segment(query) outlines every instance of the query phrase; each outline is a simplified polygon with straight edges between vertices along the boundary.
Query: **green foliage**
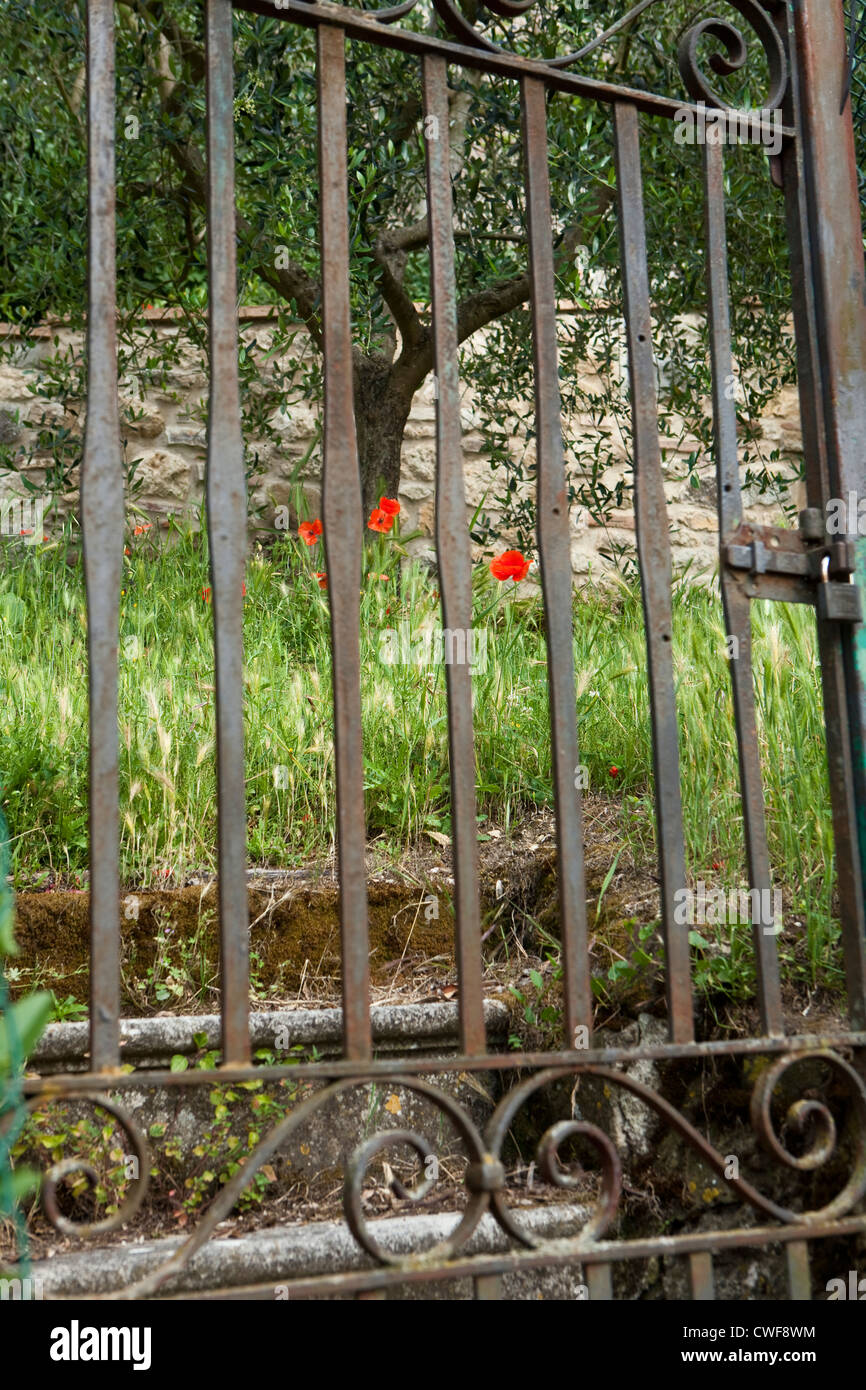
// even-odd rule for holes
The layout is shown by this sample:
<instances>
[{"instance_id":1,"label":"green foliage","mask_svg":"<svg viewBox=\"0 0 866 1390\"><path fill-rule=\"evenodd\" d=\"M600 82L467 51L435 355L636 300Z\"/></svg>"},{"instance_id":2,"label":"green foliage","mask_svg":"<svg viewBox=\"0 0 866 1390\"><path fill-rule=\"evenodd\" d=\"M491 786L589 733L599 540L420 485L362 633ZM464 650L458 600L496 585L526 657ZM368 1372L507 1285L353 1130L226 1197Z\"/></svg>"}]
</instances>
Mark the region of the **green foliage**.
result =
<instances>
[{"instance_id":1,"label":"green foliage","mask_svg":"<svg viewBox=\"0 0 866 1390\"><path fill-rule=\"evenodd\" d=\"M174 1119L151 1123L147 1135L152 1161L149 1175L153 1204L169 1209L181 1226L241 1169L262 1138L284 1119L309 1088L288 1079L265 1086L261 1080L254 1079L233 1085L214 1084L209 1091L210 1122L202 1125L199 1140L191 1149ZM56 1100L48 1107L35 1109L11 1149L16 1161L39 1158L54 1164L73 1157L82 1166L61 1181L62 1202L73 1220L94 1220L115 1215L136 1180L124 1148L126 1140L112 1117L85 1110L80 1102ZM291 1173L280 1160L281 1174L269 1163L257 1171L239 1199L236 1210L243 1212L260 1206L269 1189ZM208 1048L205 1033L193 1036L198 1050L192 1058L178 1054L171 1059L170 1071L200 1070L210 1072L219 1065L219 1052ZM289 1062L302 1060L303 1048L291 1048ZM257 1054L257 1061L274 1061L273 1054ZM91 1168L95 1176L91 1181L84 1168Z\"/></svg>"},{"instance_id":2,"label":"green foliage","mask_svg":"<svg viewBox=\"0 0 866 1390\"><path fill-rule=\"evenodd\" d=\"M170 908L155 907L153 911L157 926L155 942L155 957L140 977L133 953L123 971L126 992L135 1005L144 1012L157 1012L166 1007L195 1009L216 985L216 976L208 964L205 941L207 933L215 917L214 909L206 909L199 914L194 931L190 934L176 929Z\"/></svg>"},{"instance_id":3,"label":"green foliage","mask_svg":"<svg viewBox=\"0 0 866 1390\"><path fill-rule=\"evenodd\" d=\"M118 246L121 369L146 384L171 370L172 341L132 332L143 304L180 306L185 332L205 350L206 252L203 169L204 123L203 7L199 0L120 0L117 6ZM533 505L520 491L533 477L534 408L527 310L500 293L526 272L526 247L518 85L452 67L451 135L459 300L492 330L463 344L463 370L476 389L481 431L492 461L491 496L474 530L486 542L505 523L525 547L534 531ZM428 256L423 231L424 147L418 63L412 55L353 42L347 76L352 308L358 368L372 388L357 401L362 458L403 427L401 409L382 411L382 399L415 389L430 371ZM35 7L27 0L6 0L0 20L5 63L0 79L0 219L0 316L27 324L57 313L80 323L85 302L86 128L83 102L84 0ZM608 472L617 444L630 448L628 404L621 380L621 310L609 107L557 93L549 99L548 128L558 298L573 309L562 320L560 381L567 424L566 453L573 504L603 526L628 497L629 481L613 482ZM315 342L320 309L314 33L282 19L234 12L239 300L282 305L282 320L265 350L278 362L299 346L299 321L309 325ZM697 457L683 457L675 448L689 432L706 448L709 436L707 336L690 332L683 316L701 312L705 299L700 150L674 146L671 121L643 117L642 136L650 270L661 378L661 426L664 448L684 479L696 480ZM742 391L738 407L746 483L773 497L779 492L780 458L759 450L757 424L768 400L794 375L787 325L789 289L781 197L771 186L763 153L745 147L727 152L734 345ZM633 25L580 63L590 75L683 96L675 55L678 34L696 16L693 0L673 0L645 11ZM541 0L515 26L466 4L477 27L516 51L551 56L580 48L611 21L607 0L561 6ZM322 387L318 352L308 352L264 389L254 352L241 350L243 405L250 477L260 469L259 444L275 443L271 417L276 407L317 398ZM727 100L760 106L768 80L761 47L753 40L745 68L722 83ZM67 487L80 448L67 425L48 422L44 441L53 459L49 488ZM433 10L423 2L401 25L435 29ZM413 315L409 340L397 342L394 313ZM622 544L609 536L607 558L624 564ZM730 4L719 0L719 17L742 21ZM597 382L576 367L589 359L599 369ZM700 53L706 68L715 41L706 39ZM81 391L69 377L61 399ZM399 437L389 447L399 467Z\"/></svg>"},{"instance_id":4,"label":"green foliage","mask_svg":"<svg viewBox=\"0 0 866 1390\"><path fill-rule=\"evenodd\" d=\"M7 1006L0 1020L0 1077L8 1077L12 1069L13 1058L25 1058L32 1050L50 1019L52 1011L52 995L45 990L25 997Z\"/></svg>"},{"instance_id":5,"label":"green foliage","mask_svg":"<svg viewBox=\"0 0 866 1390\"><path fill-rule=\"evenodd\" d=\"M71 1022L85 1020L89 1012L87 1006L76 999L74 995L70 994L60 999L52 989L50 993L51 999L51 1007L50 1022Z\"/></svg>"},{"instance_id":6,"label":"green foliage","mask_svg":"<svg viewBox=\"0 0 866 1390\"><path fill-rule=\"evenodd\" d=\"M517 1001L520 1006L524 1024L530 1029L540 1033L543 1041L542 1046L562 1046L561 1033L562 1011L553 1000L552 985L561 978L561 966L554 962L552 973L546 979L535 967L528 971L530 989L522 990L514 986L508 986L509 992ZM509 1046L516 1050L523 1050L527 1039L516 1033L509 1036Z\"/></svg>"},{"instance_id":7,"label":"green foliage","mask_svg":"<svg viewBox=\"0 0 866 1390\"><path fill-rule=\"evenodd\" d=\"M10 1003L5 971L5 957L17 951L14 935L14 895L10 880L9 835L3 808L0 804L0 1219L10 1218L16 1233L24 1274L28 1268L28 1246L20 1204L39 1189L39 1174L25 1166L13 1166L11 1159L15 1152L15 1144L25 1122L26 1111L21 1088L21 1077L25 1060L37 1042L51 1014L51 996L43 990Z\"/></svg>"}]
</instances>

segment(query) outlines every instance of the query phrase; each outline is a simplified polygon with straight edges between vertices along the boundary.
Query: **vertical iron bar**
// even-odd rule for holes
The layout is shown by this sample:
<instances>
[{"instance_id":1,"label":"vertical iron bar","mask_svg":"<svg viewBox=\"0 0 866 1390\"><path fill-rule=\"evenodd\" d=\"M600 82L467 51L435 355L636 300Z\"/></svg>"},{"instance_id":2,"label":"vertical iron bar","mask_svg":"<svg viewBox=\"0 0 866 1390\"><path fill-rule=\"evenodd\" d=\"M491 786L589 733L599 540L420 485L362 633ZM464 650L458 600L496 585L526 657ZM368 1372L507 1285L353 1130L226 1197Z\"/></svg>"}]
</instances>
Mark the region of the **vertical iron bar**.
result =
<instances>
[{"instance_id":1,"label":"vertical iron bar","mask_svg":"<svg viewBox=\"0 0 866 1390\"><path fill-rule=\"evenodd\" d=\"M693 1301L715 1301L715 1295L712 1254L706 1251L690 1254L688 1258L690 1287Z\"/></svg>"},{"instance_id":2,"label":"vertical iron bar","mask_svg":"<svg viewBox=\"0 0 866 1390\"><path fill-rule=\"evenodd\" d=\"M592 1023L591 980L588 950L573 645L573 580L571 560L569 514L561 429L554 271L548 159L545 85L540 79L524 77L521 82L523 132L529 241L536 412L538 542L545 617L551 728L551 750L557 830L557 876L559 885L566 1047L588 1046ZM586 1030L578 1042L578 1029Z\"/></svg>"},{"instance_id":3,"label":"vertical iron bar","mask_svg":"<svg viewBox=\"0 0 866 1390\"><path fill-rule=\"evenodd\" d=\"M826 517L826 506L835 491L830 482L822 380L823 369L819 351L816 299L808 202L798 144L788 142L781 155L782 185L785 193L787 229L791 270L807 506L819 508ZM864 930L858 887L861 857L858 845L854 782L847 763L850 745L844 645L845 637L838 624L817 620L836 869L840 890L841 917L854 918L853 935L862 937ZM785 123L802 131L803 125L799 70L793 41L793 21L787 10L780 10L774 19L788 55L790 80L783 111Z\"/></svg>"},{"instance_id":4,"label":"vertical iron bar","mask_svg":"<svg viewBox=\"0 0 866 1390\"><path fill-rule=\"evenodd\" d=\"M353 368L349 284L349 245L345 65L345 32L336 26L320 25L317 31L318 59L320 226L323 301L324 411L322 509L331 624L337 811L337 846L340 892L344 1050L347 1059L360 1060L370 1057L372 1046L369 1006L369 950L365 859L365 822L360 682L360 587L362 564L362 494L353 405Z\"/></svg>"},{"instance_id":5,"label":"vertical iron bar","mask_svg":"<svg viewBox=\"0 0 866 1390\"><path fill-rule=\"evenodd\" d=\"M811 273L811 255L805 187L801 172L800 144L799 140L785 142L779 160L781 186L784 192L796 344L797 375L803 447L803 459L807 506L823 509L831 495L823 423L820 363L818 359L814 288ZM785 50L790 79L783 103L783 120L788 127L801 128L799 82L796 58L793 52L792 19L786 7L773 17Z\"/></svg>"},{"instance_id":6,"label":"vertical iron bar","mask_svg":"<svg viewBox=\"0 0 866 1390\"><path fill-rule=\"evenodd\" d=\"M466 1054L484 1053L486 1044L483 1005L471 668L473 654L471 556L464 483L459 393L458 349L450 171L449 111L445 59L427 56L423 60L426 159L435 374L438 385L436 417L437 426L436 547L444 624L445 670L448 705L449 747L455 887L454 901L461 1040Z\"/></svg>"},{"instance_id":7,"label":"vertical iron bar","mask_svg":"<svg viewBox=\"0 0 866 1390\"><path fill-rule=\"evenodd\" d=\"M206 0L209 317L210 381L207 468L207 515L214 625L218 794L218 886L221 953L221 1007L222 1059L225 1064L245 1063L250 1057L248 907L245 871L246 827L243 704L243 590L246 544L246 496L238 371L236 229L234 182L232 0Z\"/></svg>"},{"instance_id":8,"label":"vertical iron bar","mask_svg":"<svg viewBox=\"0 0 866 1390\"><path fill-rule=\"evenodd\" d=\"M609 1262L601 1262L591 1263L587 1262L583 1265L589 1293L589 1301L612 1301L613 1297L611 1266Z\"/></svg>"},{"instance_id":9,"label":"vertical iron bar","mask_svg":"<svg viewBox=\"0 0 866 1390\"><path fill-rule=\"evenodd\" d=\"M812 1298L808 1241L790 1241L785 1245L790 1299L794 1301L811 1301Z\"/></svg>"},{"instance_id":10,"label":"vertical iron bar","mask_svg":"<svg viewBox=\"0 0 866 1390\"><path fill-rule=\"evenodd\" d=\"M637 108L618 101L614 106L615 146L623 281L633 427L635 514L648 659L657 827L670 1035L674 1043L693 1039L693 1016L687 922L679 926L674 919L675 894L686 887L677 718L672 655L672 570L667 507L658 430L657 383L653 347Z\"/></svg>"},{"instance_id":11,"label":"vertical iron bar","mask_svg":"<svg viewBox=\"0 0 866 1390\"><path fill-rule=\"evenodd\" d=\"M723 145L705 143L703 149L708 298L719 526L721 588L727 633L737 642L729 657L734 704L741 791L750 889L759 894L758 902L771 901L772 885L767 842L753 680L750 602L740 583L726 567L724 559L726 542L742 521L742 500L739 480L736 403L725 385L733 379L725 207ZM759 911L752 924L762 1030L772 1036L784 1033L777 944L773 922L764 922Z\"/></svg>"},{"instance_id":12,"label":"vertical iron bar","mask_svg":"<svg viewBox=\"0 0 866 1390\"><path fill-rule=\"evenodd\" d=\"M122 571L124 474L121 453L117 385L116 319L115 151L115 64L113 0L89 0L87 11L88 168L88 227L87 412L81 486L82 520L86 587L89 707L90 980L90 1052L93 1071L117 1067L119 1057L120 965L119 880L118 690L119 597Z\"/></svg>"},{"instance_id":13,"label":"vertical iron bar","mask_svg":"<svg viewBox=\"0 0 866 1390\"><path fill-rule=\"evenodd\" d=\"M820 0L796 0L793 7L798 75L799 121L808 226L808 274L814 290L815 337L831 495L846 502L852 492L859 502L866 494L866 286L855 147L849 94L843 105L848 73L843 6ZM838 649L846 699L828 716L828 752L838 809L836 839L843 944L851 1026L866 1027L866 753L866 624L840 625L818 621L822 648ZM857 582L866 595L866 537L855 535Z\"/></svg>"}]
</instances>

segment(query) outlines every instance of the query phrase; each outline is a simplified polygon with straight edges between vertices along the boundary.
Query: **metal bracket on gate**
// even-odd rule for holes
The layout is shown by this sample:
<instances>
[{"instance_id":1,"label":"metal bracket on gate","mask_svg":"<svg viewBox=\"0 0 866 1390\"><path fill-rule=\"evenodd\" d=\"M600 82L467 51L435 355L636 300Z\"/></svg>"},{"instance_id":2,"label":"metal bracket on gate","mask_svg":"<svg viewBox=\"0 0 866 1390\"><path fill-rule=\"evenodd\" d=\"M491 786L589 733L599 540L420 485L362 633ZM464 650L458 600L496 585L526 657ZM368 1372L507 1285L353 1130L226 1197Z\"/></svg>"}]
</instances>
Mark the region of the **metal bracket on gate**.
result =
<instances>
[{"instance_id":1,"label":"metal bracket on gate","mask_svg":"<svg viewBox=\"0 0 866 1390\"><path fill-rule=\"evenodd\" d=\"M851 581L856 569L856 547L849 538L826 536L823 512L815 507L800 513L800 531L743 523L723 548L723 558L728 569L740 572L748 597L814 604L820 620L855 624L863 621L861 590Z\"/></svg>"}]
</instances>

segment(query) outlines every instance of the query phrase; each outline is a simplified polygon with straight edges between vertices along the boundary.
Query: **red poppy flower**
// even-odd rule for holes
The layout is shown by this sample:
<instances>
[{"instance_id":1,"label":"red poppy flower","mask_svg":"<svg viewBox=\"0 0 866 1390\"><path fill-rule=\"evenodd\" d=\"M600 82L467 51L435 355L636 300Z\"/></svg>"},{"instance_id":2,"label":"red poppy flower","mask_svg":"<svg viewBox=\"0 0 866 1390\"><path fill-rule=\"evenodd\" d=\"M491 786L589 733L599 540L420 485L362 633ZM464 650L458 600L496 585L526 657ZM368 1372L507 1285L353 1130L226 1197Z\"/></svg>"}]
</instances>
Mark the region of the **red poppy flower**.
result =
<instances>
[{"instance_id":1,"label":"red poppy flower","mask_svg":"<svg viewBox=\"0 0 866 1390\"><path fill-rule=\"evenodd\" d=\"M501 582L512 579L517 583L524 579L530 568L530 563L519 550L509 550L493 560L490 565L490 569L494 577Z\"/></svg>"},{"instance_id":2,"label":"red poppy flower","mask_svg":"<svg viewBox=\"0 0 866 1390\"><path fill-rule=\"evenodd\" d=\"M617 778L619 775L619 769L615 766L611 766L609 769L609 773L613 778Z\"/></svg>"},{"instance_id":3,"label":"red poppy flower","mask_svg":"<svg viewBox=\"0 0 866 1390\"><path fill-rule=\"evenodd\" d=\"M129 556L131 552L130 551L129 547L124 547L124 555ZM43 539L47 539L47 536L46 538Z\"/></svg>"},{"instance_id":4,"label":"red poppy flower","mask_svg":"<svg viewBox=\"0 0 866 1390\"><path fill-rule=\"evenodd\" d=\"M298 529L300 538L309 546L315 545L317 539L322 533L322 525L321 520L317 519L312 522L301 522Z\"/></svg>"},{"instance_id":5,"label":"red poppy flower","mask_svg":"<svg viewBox=\"0 0 866 1390\"><path fill-rule=\"evenodd\" d=\"M320 588L325 589L327 588L327 576L325 572L314 572L314 576L318 582Z\"/></svg>"},{"instance_id":6,"label":"red poppy flower","mask_svg":"<svg viewBox=\"0 0 866 1390\"><path fill-rule=\"evenodd\" d=\"M399 501L382 496L380 497L379 510L383 511L389 515L396 516L401 510Z\"/></svg>"},{"instance_id":7,"label":"red poppy flower","mask_svg":"<svg viewBox=\"0 0 866 1390\"><path fill-rule=\"evenodd\" d=\"M368 523L368 528L375 531L386 533L392 529L394 522L394 515L380 508L377 508L372 510Z\"/></svg>"},{"instance_id":8,"label":"red poppy flower","mask_svg":"<svg viewBox=\"0 0 866 1390\"><path fill-rule=\"evenodd\" d=\"M202 600L206 603L210 602L211 594L211 587L204 587L202 590ZM242 582L242 596L246 596L246 587L244 582Z\"/></svg>"},{"instance_id":9,"label":"red poppy flower","mask_svg":"<svg viewBox=\"0 0 866 1390\"><path fill-rule=\"evenodd\" d=\"M148 523L135 526L133 534L136 536L143 534L152 529L152 525Z\"/></svg>"}]
</instances>

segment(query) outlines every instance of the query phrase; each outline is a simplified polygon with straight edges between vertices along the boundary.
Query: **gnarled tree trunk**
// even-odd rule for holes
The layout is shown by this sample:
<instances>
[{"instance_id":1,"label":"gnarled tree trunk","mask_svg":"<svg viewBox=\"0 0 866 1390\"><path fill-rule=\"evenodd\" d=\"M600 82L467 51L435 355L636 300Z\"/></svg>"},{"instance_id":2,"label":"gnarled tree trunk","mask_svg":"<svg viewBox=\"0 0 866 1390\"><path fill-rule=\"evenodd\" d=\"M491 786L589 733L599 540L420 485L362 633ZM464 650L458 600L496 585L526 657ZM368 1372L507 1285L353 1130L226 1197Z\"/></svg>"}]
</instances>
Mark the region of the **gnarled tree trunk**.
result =
<instances>
[{"instance_id":1,"label":"gnarled tree trunk","mask_svg":"<svg viewBox=\"0 0 866 1390\"><path fill-rule=\"evenodd\" d=\"M402 441L412 402L412 391L394 384L392 366L381 359L355 358L354 398L356 427L365 516L378 504L381 495L396 498L399 491Z\"/></svg>"}]
</instances>

